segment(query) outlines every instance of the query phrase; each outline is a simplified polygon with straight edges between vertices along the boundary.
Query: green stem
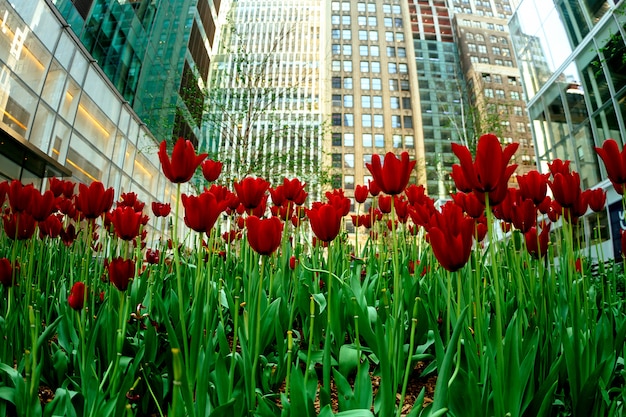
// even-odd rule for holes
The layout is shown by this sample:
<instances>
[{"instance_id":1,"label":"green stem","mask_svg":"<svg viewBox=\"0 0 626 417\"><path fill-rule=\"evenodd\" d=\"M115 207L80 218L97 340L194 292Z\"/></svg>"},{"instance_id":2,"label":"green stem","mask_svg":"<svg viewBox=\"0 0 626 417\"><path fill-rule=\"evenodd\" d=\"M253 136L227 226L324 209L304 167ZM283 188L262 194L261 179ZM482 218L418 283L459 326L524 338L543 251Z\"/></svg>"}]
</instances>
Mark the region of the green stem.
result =
<instances>
[{"instance_id":1,"label":"green stem","mask_svg":"<svg viewBox=\"0 0 626 417\"><path fill-rule=\"evenodd\" d=\"M401 416L404 400L406 393L407 386L412 363L412 357L415 346L415 331L417 326L418 320L418 309L420 298L416 296L413 311L410 338L409 349L407 357L405 369L400 400L399 405L397 409L396 417L400 417Z\"/></svg>"}]
</instances>

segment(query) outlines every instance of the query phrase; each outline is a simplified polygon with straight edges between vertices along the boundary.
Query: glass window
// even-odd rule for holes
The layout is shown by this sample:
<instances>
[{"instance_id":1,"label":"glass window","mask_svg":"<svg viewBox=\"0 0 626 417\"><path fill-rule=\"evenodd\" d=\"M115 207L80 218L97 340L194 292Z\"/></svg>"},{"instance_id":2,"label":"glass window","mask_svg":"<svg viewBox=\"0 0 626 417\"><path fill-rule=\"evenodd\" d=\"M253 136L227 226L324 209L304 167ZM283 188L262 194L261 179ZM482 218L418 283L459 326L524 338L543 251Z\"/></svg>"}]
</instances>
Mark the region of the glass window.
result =
<instances>
[{"instance_id":1,"label":"glass window","mask_svg":"<svg viewBox=\"0 0 626 417\"><path fill-rule=\"evenodd\" d=\"M363 166L365 167L368 165L366 164L371 164L372 156L372 154L363 154ZM367 184L367 182L364 183Z\"/></svg>"},{"instance_id":2,"label":"glass window","mask_svg":"<svg viewBox=\"0 0 626 417\"><path fill-rule=\"evenodd\" d=\"M333 113L332 116L332 126L341 126L342 124L342 117L341 113Z\"/></svg>"},{"instance_id":3,"label":"glass window","mask_svg":"<svg viewBox=\"0 0 626 417\"><path fill-rule=\"evenodd\" d=\"M333 60L332 63L332 71L340 71L341 69L341 61L335 60Z\"/></svg>"},{"instance_id":4,"label":"glass window","mask_svg":"<svg viewBox=\"0 0 626 417\"><path fill-rule=\"evenodd\" d=\"M390 96L390 105L391 109L399 109L400 107L400 99L401 98L392 96L391 98Z\"/></svg>"},{"instance_id":5,"label":"glass window","mask_svg":"<svg viewBox=\"0 0 626 417\"><path fill-rule=\"evenodd\" d=\"M341 50L341 45L339 44L332 44L331 48L333 56L334 55L340 54Z\"/></svg>"},{"instance_id":6,"label":"glass window","mask_svg":"<svg viewBox=\"0 0 626 417\"><path fill-rule=\"evenodd\" d=\"M391 91L398 91L399 89L399 83L397 79L389 79L389 87Z\"/></svg>"},{"instance_id":7,"label":"glass window","mask_svg":"<svg viewBox=\"0 0 626 417\"><path fill-rule=\"evenodd\" d=\"M383 101L382 96L373 96L373 108L382 108L383 106Z\"/></svg>"},{"instance_id":8,"label":"glass window","mask_svg":"<svg viewBox=\"0 0 626 417\"><path fill-rule=\"evenodd\" d=\"M354 145L354 134L352 133L344 133L344 146L349 147L355 146Z\"/></svg>"},{"instance_id":9,"label":"glass window","mask_svg":"<svg viewBox=\"0 0 626 417\"><path fill-rule=\"evenodd\" d=\"M351 40L351 30L349 29L343 29L342 32L342 39L347 40Z\"/></svg>"},{"instance_id":10,"label":"glass window","mask_svg":"<svg viewBox=\"0 0 626 417\"><path fill-rule=\"evenodd\" d=\"M389 31L386 31L385 34L385 40L388 42L393 42L394 40L394 33Z\"/></svg>"},{"instance_id":11,"label":"glass window","mask_svg":"<svg viewBox=\"0 0 626 417\"><path fill-rule=\"evenodd\" d=\"M384 143L384 135L382 134L375 134L374 137L374 146L377 147L381 147L381 148L385 146Z\"/></svg>"},{"instance_id":12,"label":"glass window","mask_svg":"<svg viewBox=\"0 0 626 417\"><path fill-rule=\"evenodd\" d=\"M350 60L344 60L343 63L343 71L348 72L352 72L352 61Z\"/></svg>"},{"instance_id":13,"label":"glass window","mask_svg":"<svg viewBox=\"0 0 626 417\"><path fill-rule=\"evenodd\" d=\"M403 115L404 127L405 128L413 128L412 116L409 116L405 115L404 117Z\"/></svg>"},{"instance_id":14,"label":"glass window","mask_svg":"<svg viewBox=\"0 0 626 417\"><path fill-rule=\"evenodd\" d=\"M369 62L367 61L361 61L360 64L360 71L365 73L368 72L369 72Z\"/></svg>"},{"instance_id":15,"label":"glass window","mask_svg":"<svg viewBox=\"0 0 626 417\"><path fill-rule=\"evenodd\" d=\"M410 85L409 80L401 80L400 85L401 83L401 90L404 91L409 91L410 89Z\"/></svg>"},{"instance_id":16,"label":"glass window","mask_svg":"<svg viewBox=\"0 0 626 417\"><path fill-rule=\"evenodd\" d=\"M395 63L388 63L388 71L390 74L394 74L397 73L397 64Z\"/></svg>"},{"instance_id":17,"label":"glass window","mask_svg":"<svg viewBox=\"0 0 626 417\"><path fill-rule=\"evenodd\" d=\"M400 28L403 26L403 22L402 18L394 18L394 23L395 27Z\"/></svg>"},{"instance_id":18,"label":"glass window","mask_svg":"<svg viewBox=\"0 0 626 417\"><path fill-rule=\"evenodd\" d=\"M371 147L373 143L372 140L372 135L368 133L364 134L362 136L363 147Z\"/></svg>"},{"instance_id":19,"label":"glass window","mask_svg":"<svg viewBox=\"0 0 626 417\"><path fill-rule=\"evenodd\" d=\"M334 25L339 25L340 23L340 16L338 15L332 15L331 18L331 23Z\"/></svg>"},{"instance_id":20,"label":"glass window","mask_svg":"<svg viewBox=\"0 0 626 417\"><path fill-rule=\"evenodd\" d=\"M380 73L381 71L381 67L380 62L376 61L372 61L370 64L371 66L371 71L374 73Z\"/></svg>"},{"instance_id":21,"label":"glass window","mask_svg":"<svg viewBox=\"0 0 626 417\"><path fill-rule=\"evenodd\" d=\"M372 45L370 48L370 55L373 56L379 56L380 54L380 50L379 46Z\"/></svg>"},{"instance_id":22,"label":"glass window","mask_svg":"<svg viewBox=\"0 0 626 417\"><path fill-rule=\"evenodd\" d=\"M370 114L363 114L362 117L362 127L371 127L372 125L372 115Z\"/></svg>"},{"instance_id":23,"label":"glass window","mask_svg":"<svg viewBox=\"0 0 626 417\"><path fill-rule=\"evenodd\" d=\"M495 92L495 97L499 99L503 99L505 98L505 94L504 90L500 89L496 89Z\"/></svg>"},{"instance_id":24,"label":"glass window","mask_svg":"<svg viewBox=\"0 0 626 417\"><path fill-rule=\"evenodd\" d=\"M358 2L357 5L357 11L360 12L365 12L366 10L366 6L364 2Z\"/></svg>"},{"instance_id":25,"label":"glass window","mask_svg":"<svg viewBox=\"0 0 626 417\"><path fill-rule=\"evenodd\" d=\"M367 45L360 45L359 48L359 55L363 57L364 56L368 56L369 52L369 49Z\"/></svg>"},{"instance_id":26,"label":"glass window","mask_svg":"<svg viewBox=\"0 0 626 417\"><path fill-rule=\"evenodd\" d=\"M404 143L406 148L414 148L414 137L411 135L406 135L404 138Z\"/></svg>"},{"instance_id":27,"label":"glass window","mask_svg":"<svg viewBox=\"0 0 626 417\"><path fill-rule=\"evenodd\" d=\"M519 92L515 91L511 91L510 93L511 99L516 100L520 100L520 96Z\"/></svg>"},{"instance_id":28,"label":"glass window","mask_svg":"<svg viewBox=\"0 0 626 417\"><path fill-rule=\"evenodd\" d=\"M370 13L375 13L376 9L375 7L375 3L368 3L367 6L367 11Z\"/></svg>"},{"instance_id":29,"label":"glass window","mask_svg":"<svg viewBox=\"0 0 626 417\"><path fill-rule=\"evenodd\" d=\"M341 84L342 82L341 77L332 77L331 82L332 88L341 88ZM339 62L338 60L337 62Z\"/></svg>"},{"instance_id":30,"label":"glass window","mask_svg":"<svg viewBox=\"0 0 626 417\"><path fill-rule=\"evenodd\" d=\"M345 25L350 25L351 22L350 17L349 15L342 15L342 24Z\"/></svg>"},{"instance_id":31,"label":"glass window","mask_svg":"<svg viewBox=\"0 0 626 417\"><path fill-rule=\"evenodd\" d=\"M394 47L387 46L386 49L388 58L389 57L395 57L396 55L396 48Z\"/></svg>"},{"instance_id":32,"label":"glass window","mask_svg":"<svg viewBox=\"0 0 626 417\"><path fill-rule=\"evenodd\" d=\"M364 41L368 39L368 32L365 30L358 30L359 40L363 40Z\"/></svg>"},{"instance_id":33,"label":"glass window","mask_svg":"<svg viewBox=\"0 0 626 417\"><path fill-rule=\"evenodd\" d=\"M398 65L399 71L401 74L404 74L408 73L408 68L407 64L403 63L401 63Z\"/></svg>"},{"instance_id":34,"label":"glass window","mask_svg":"<svg viewBox=\"0 0 626 417\"><path fill-rule=\"evenodd\" d=\"M342 102L342 96L340 95L333 94L332 97L332 106L341 106Z\"/></svg>"},{"instance_id":35,"label":"glass window","mask_svg":"<svg viewBox=\"0 0 626 417\"><path fill-rule=\"evenodd\" d=\"M398 134L394 134L393 136L392 134L392 143L394 148L398 148L402 147L402 136Z\"/></svg>"},{"instance_id":36,"label":"glass window","mask_svg":"<svg viewBox=\"0 0 626 417\"><path fill-rule=\"evenodd\" d=\"M392 27L393 25L393 19L389 17L385 17L384 20L384 26L387 27Z\"/></svg>"},{"instance_id":37,"label":"glass window","mask_svg":"<svg viewBox=\"0 0 626 417\"><path fill-rule=\"evenodd\" d=\"M402 47L398 47L397 50L397 56L401 58L405 58L407 56L406 53L406 48Z\"/></svg>"},{"instance_id":38,"label":"glass window","mask_svg":"<svg viewBox=\"0 0 626 417\"><path fill-rule=\"evenodd\" d=\"M343 80L343 84L344 89L352 89L353 87L353 81L352 77L345 77Z\"/></svg>"},{"instance_id":39,"label":"glass window","mask_svg":"<svg viewBox=\"0 0 626 417\"><path fill-rule=\"evenodd\" d=\"M368 22L368 26L375 27L377 26L377 18L374 16L368 16L367 21Z\"/></svg>"},{"instance_id":40,"label":"glass window","mask_svg":"<svg viewBox=\"0 0 626 417\"><path fill-rule=\"evenodd\" d=\"M332 39L340 39L340 35L341 31L338 29L332 29L331 33Z\"/></svg>"},{"instance_id":41,"label":"glass window","mask_svg":"<svg viewBox=\"0 0 626 417\"><path fill-rule=\"evenodd\" d=\"M354 189L354 184L355 180L354 179L354 175L345 175L344 178L344 188L347 189Z\"/></svg>"},{"instance_id":42,"label":"glass window","mask_svg":"<svg viewBox=\"0 0 626 417\"><path fill-rule=\"evenodd\" d=\"M367 22L367 20L366 16L359 15L357 19L358 25L361 26L365 26Z\"/></svg>"},{"instance_id":43,"label":"glass window","mask_svg":"<svg viewBox=\"0 0 626 417\"><path fill-rule=\"evenodd\" d=\"M361 78L360 81L360 85L362 90L369 90L370 88L370 79L368 78Z\"/></svg>"},{"instance_id":44,"label":"glass window","mask_svg":"<svg viewBox=\"0 0 626 417\"><path fill-rule=\"evenodd\" d=\"M411 100L411 98L409 97L403 97L402 100L402 108L406 110L412 109Z\"/></svg>"},{"instance_id":45,"label":"glass window","mask_svg":"<svg viewBox=\"0 0 626 417\"><path fill-rule=\"evenodd\" d=\"M350 2L346 1L343 1L341 5L342 12L343 11L349 11L350 9Z\"/></svg>"},{"instance_id":46,"label":"glass window","mask_svg":"<svg viewBox=\"0 0 626 417\"><path fill-rule=\"evenodd\" d=\"M375 90L382 90L382 79L380 78L373 78L372 81L372 89Z\"/></svg>"},{"instance_id":47,"label":"glass window","mask_svg":"<svg viewBox=\"0 0 626 417\"><path fill-rule=\"evenodd\" d=\"M382 5L383 13L390 14L391 12L391 5L389 4L384 4Z\"/></svg>"},{"instance_id":48,"label":"glass window","mask_svg":"<svg viewBox=\"0 0 626 417\"><path fill-rule=\"evenodd\" d=\"M363 95L362 97L361 95L361 107L364 108L370 108L371 106L371 96L367 95Z\"/></svg>"},{"instance_id":49,"label":"glass window","mask_svg":"<svg viewBox=\"0 0 626 417\"><path fill-rule=\"evenodd\" d=\"M353 96L351 95L344 95L343 100L343 106L345 107L349 107L349 108L353 107Z\"/></svg>"},{"instance_id":50,"label":"glass window","mask_svg":"<svg viewBox=\"0 0 626 417\"><path fill-rule=\"evenodd\" d=\"M369 31L369 39L372 41L378 41L378 32L376 31Z\"/></svg>"},{"instance_id":51,"label":"glass window","mask_svg":"<svg viewBox=\"0 0 626 417\"><path fill-rule=\"evenodd\" d=\"M333 153L331 157L332 159L332 167L337 168L341 168L342 166L342 154L340 153Z\"/></svg>"},{"instance_id":52,"label":"glass window","mask_svg":"<svg viewBox=\"0 0 626 417\"><path fill-rule=\"evenodd\" d=\"M405 34L401 32L397 32L395 33L396 41L399 42L404 42L405 38L404 35Z\"/></svg>"},{"instance_id":53,"label":"glass window","mask_svg":"<svg viewBox=\"0 0 626 417\"><path fill-rule=\"evenodd\" d=\"M392 115L391 118L391 127L394 128L401 128L402 126L401 120L401 116L399 115Z\"/></svg>"},{"instance_id":54,"label":"glass window","mask_svg":"<svg viewBox=\"0 0 626 417\"><path fill-rule=\"evenodd\" d=\"M488 98L493 98L494 96L494 94L493 89L489 88L485 88L484 91L484 96Z\"/></svg>"},{"instance_id":55,"label":"glass window","mask_svg":"<svg viewBox=\"0 0 626 417\"><path fill-rule=\"evenodd\" d=\"M349 56L352 55L352 45L348 44L344 44L342 45L343 55Z\"/></svg>"},{"instance_id":56,"label":"glass window","mask_svg":"<svg viewBox=\"0 0 626 417\"><path fill-rule=\"evenodd\" d=\"M344 166L347 168L354 168L354 154L350 153L346 153L345 155L344 153Z\"/></svg>"},{"instance_id":57,"label":"glass window","mask_svg":"<svg viewBox=\"0 0 626 417\"><path fill-rule=\"evenodd\" d=\"M353 127L354 125L354 118L353 114L349 113L345 113L344 116L344 126Z\"/></svg>"},{"instance_id":58,"label":"glass window","mask_svg":"<svg viewBox=\"0 0 626 417\"><path fill-rule=\"evenodd\" d=\"M333 132L332 135L332 146L341 146L342 144L342 136L340 132Z\"/></svg>"},{"instance_id":59,"label":"glass window","mask_svg":"<svg viewBox=\"0 0 626 417\"><path fill-rule=\"evenodd\" d=\"M375 114L374 117L374 127L377 128L383 128L384 126L384 122L383 115L381 114Z\"/></svg>"}]
</instances>

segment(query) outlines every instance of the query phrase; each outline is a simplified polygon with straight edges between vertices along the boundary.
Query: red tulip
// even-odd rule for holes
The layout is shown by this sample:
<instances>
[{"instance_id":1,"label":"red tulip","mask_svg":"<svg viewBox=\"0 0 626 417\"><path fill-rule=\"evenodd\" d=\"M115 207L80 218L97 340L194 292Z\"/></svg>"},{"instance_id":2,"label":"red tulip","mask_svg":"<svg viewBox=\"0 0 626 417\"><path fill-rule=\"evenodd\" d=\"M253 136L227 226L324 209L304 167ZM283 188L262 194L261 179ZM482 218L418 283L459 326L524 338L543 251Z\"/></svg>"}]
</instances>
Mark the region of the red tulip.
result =
<instances>
[{"instance_id":1,"label":"red tulip","mask_svg":"<svg viewBox=\"0 0 626 417\"><path fill-rule=\"evenodd\" d=\"M297 258L295 256L291 256L289 260L289 266L291 270L294 270L296 266L297 262Z\"/></svg>"},{"instance_id":2,"label":"red tulip","mask_svg":"<svg viewBox=\"0 0 626 417\"><path fill-rule=\"evenodd\" d=\"M312 231L318 239L324 242L329 242L335 239L339 232L341 225L342 214L333 204L314 204L312 209L308 210L307 213L311 226Z\"/></svg>"},{"instance_id":3,"label":"red tulip","mask_svg":"<svg viewBox=\"0 0 626 417\"><path fill-rule=\"evenodd\" d=\"M368 197L369 191L368 187L364 185L356 185L354 193L355 197L355 201L358 203L364 203Z\"/></svg>"},{"instance_id":4,"label":"red tulip","mask_svg":"<svg viewBox=\"0 0 626 417\"><path fill-rule=\"evenodd\" d=\"M381 191L380 187L378 185L375 180L368 180L368 185L369 191L371 196L376 197Z\"/></svg>"},{"instance_id":5,"label":"red tulip","mask_svg":"<svg viewBox=\"0 0 626 417\"><path fill-rule=\"evenodd\" d=\"M404 191L410 178L411 172L416 165L416 161L410 161L408 152L403 152L398 159L392 152L388 152L385 156L383 165L381 165L380 156L375 153L372 157L371 163L367 163L366 166L372 175L376 183L384 193L391 195L397 195Z\"/></svg>"},{"instance_id":6,"label":"red tulip","mask_svg":"<svg viewBox=\"0 0 626 417\"><path fill-rule=\"evenodd\" d=\"M159 263L160 255L160 251L157 249L148 249L146 252L145 259L146 257L146 262L149 264L157 264Z\"/></svg>"},{"instance_id":7,"label":"red tulip","mask_svg":"<svg viewBox=\"0 0 626 417\"><path fill-rule=\"evenodd\" d=\"M558 173L565 174L569 174L570 172L570 161L568 160L564 161L560 159L556 159L549 163L548 164L548 168L553 177L554 176Z\"/></svg>"},{"instance_id":8,"label":"red tulip","mask_svg":"<svg viewBox=\"0 0 626 417\"><path fill-rule=\"evenodd\" d=\"M547 253L549 240L550 228L550 224L548 224L543 226L541 231L538 236L536 227L531 227L529 231L524 234L525 237L526 247L527 250L531 256L537 259L544 257Z\"/></svg>"},{"instance_id":9,"label":"red tulip","mask_svg":"<svg viewBox=\"0 0 626 417\"><path fill-rule=\"evenodd\" d=\"M197 197L183 194L181 199L185 210L184 220L186 225L197 232L202 233L202 232L209 233L215 224L220 215L226 208L226 202L222 201L218 201L213 193L206 191Z\"/></svg>"},{"instance_id":10,"label":"red tulip","mask_svg":"<svg viewBox=\"0 0 626 417\"><path fill-rule=\"evenodd\" d=\"M583 272L583 262L581 258L577 258L575 262L575 268L576 272L581 273Z\"/></svg>"},{"instance_id":11,"label":"red tulip","mask_svg":"<svg viewBox=\"0 0 626 417\"><path fill-rule=\"evenodd\" d=\"M46 236L51 238L55 238L59 236L62 229L62 225L61 220L58 215L51 215L42 222L39 222L39 235L42 240Z\"/></svg>"},{"instance_id":12,"label":"red tulip","mask_svg":"<svg viewBox=\"0 0 626 417\"><path fill-rule=\"evenodd\" d=\"M254 250L261 255L271 255L280 246L283 228L283 224L278 217L271 217L267 219L261 219L256 216L249 216L246 220L246 224L248 231L248 241L253 250Z\"/></svg>"},{"instance_id":13,"label":"red tulip","mask_svg":"<svg viewBox=\"0 0 626 417\"><path fill-rule=\"evenodd\" d=\"M462 168L457 164L452 165L452 171L451 176L453 179L456 187L458 191L465 193L469 193L473 191L472 185L466 178Z\"/></svg>"},{"instance_id":14,"label":"red tulip","mask_svg":"<svg viewBox=\"0 0 626 417\"><path fill-rule=\"evenodd\" d=\"M587 201L591 210L597 213L601 212L605 210L606 198L606 192L600 188L595 189L589 189L584 192L587 197Z\"/></svg>"},{"instance_id":15,"label":"red tulip","mask_svg":"<svg viewBox=\"0 0 626 417\"><path fill-rule=\"evenodd\" d=\"M617 143L614 139L608 139L603 142L602 147L595 147L596 151L603 161L606 169L608 178L612 183L617 193L623 196L624 188L624 184L626 184L626 149L619 150L619 147Z\"/></svg>"},{"instance_id":16,"label":"red tulip","mask_svg":"<svg viewBox=\"0 0 626 417\"><path fill-rule=\"evenodd\" d=\"M215 161L211 159L206 159L201 165L202 172L204 177L207 181L212 182L216 181L219 177L221 173L223 165L221 161Z\"/></svg>"},{"instance_id":17,"label":"red tulip","mask_svg":"<svg viewBox=\"0 0 626 417\"><path fill-rule=\"evenodd\" d=\"M284 177L283 182L283 193L286 200L292 202L296 205L302 205L305 201L308 195L308 194L305 190L306 183L301 183L299 179L295 178L290 180Z\"/></svg>"},{"instance_id":18,"label":"red tulip","mask_svg":"<svg viewBox=\"0 0 626 417\"><path fill-rule=\"evenodd\" d=\"M558 202L561 207L565 208L569 208L573 207L581 197L580 178L578 173L572 172L563 173L559 172L553 176L553 181L549 183L550 187L552 190L554 199Z\"/></svg>"},{"instance_id":19,"label":"red tulip","mask_svg":"<svg viewBox=\"0 0 626 417\"><path fill-rule=\"evenodd\" d=\"M9 189L9 182L5 180L0 182L0 210L4 205L5 200Z\"/></svg>"},{"instance_id":20,"label":"red tulip","mask_svg":"<svg viewBox=\"0 0 626 417\"><path fill-rule=\"evenodd\" d=\"M465 212L466 214L475 219L481 217L484 213L485 209L485 205L478 199L474 193L465 193L459 192L451 195L455 203L461 207Z\"/></svg>"},{"instance_id":21,"label":"red tulip","mask_svg":"<svg viewBox=\"0 0 626 417\"><path fill-rule=\"evenodd\" d=\"M221 185L212 184L208 191L214 194L218 202L219 201L224 201L226 204L228 209L233 210L237 209L240 204L239 199L236 194L231 191L226 187Z\"/></svg>"},{"instance_id":22,"label":"red tulip","mask_svg":"<svg viewBox=\"0 0 626 417\"><path fill-rule=\"evenodd\" d=\"M139 234L141 223L141 219L142 215L141 212L137 212L131 207L118 207L112 212L111 219L115 232L119 238L128 241L135 239Z\"/></svg>"},{"instance_id":23,"label":"red tulip","mask_svg":"<svg viewBox=\"0 0 626 417\"><path fill-rule=\"evenodd\" d=\"M36 190L32 194L30 207L29 207L28 211L33 217L37 221L44 221L55 209L55 197L51 191L47 191L43 194Z\"/></svg>"},{"instance_id":24,"label":"red tulip","mask_svg":"<svg viewBox=\"0 0 626 417\"><path fill-rule=\"evenodd\" d=\"M118 257L113 259L108 263L107 267L110 282L120 291L124 291L128 288L129 282L135 277L135 262L131 259L125 259Z\"/></svg>"},{"instance_id":25,"label":"red tulip","mask_svg":"<svg viewBox=\"0 0 626 417\"><path fill-rule=\"evenodd\" d=\"M25 212L8 214L3 216L4 231L9 238L13 240L26 240L32 237L34 233L37 224L31 215Z\"/></svg>"},{"instance_id":26,"label":"red tulip","mask_svg":"<svg viewBox=\"0 0 626 417\"><path fill-rule=\"evenodd\" d=\"M256 208L266 201L267 197L266 193L270 184L265 180L261 178L247 177L242 180L243 181L233 183L235 190L241 204L248 211Z\"/></svg>"},{"instance_id":27,"label":"red tulip","mask_svg":"<svg viewBox=\"0 0 626 417\"><path fill-rule=\"evenodd\" d=\"M94 181L91 185L79 184L79 193L76 200L76 206L77 210L81 211L84 217L88 219L94 219L99 217L104 213L110 210L113 204L114 194L114 189L112 188L105 189L103 184L98 181Z\"/></svg>"},{"instance_id":28,"label":"red tulip","mask_svg":"<svg viewBox=\"0 0 626 417\"><path fill-rule=\"evenodd\" d=\"M13 180L10 184L7 192L11 209L15 213L19 213L30 210L32 198L37 191L32 184L24 185L18 180Z\"/></svg>"},{"instance_id":29,"label":"red tulip","mask_svg":"<svg viewBox=\"0 0 626 417\"><path fill-rule=\"evenodd\" d=\"M546 197L549 174L541 174L537 171L531 171L526 174L517 176L520 192L523 198L529 198L537 205L541 204Z\"/></svg>"},{"instance_id":30,"label":"red tulip","mask_svg":"<svg viewBox=\"0 0 626 417\"><path fill-rule=\"evenodd\" d=\"M77 233L74 224L69 224L67 227L61 230L60 235L61 239L66 246L71 246L77 237Z\"/></svg>"},{"instance_id":31,"label":"red tulip","mask_svg":"<svg viewBox=\"0 0 626 417\"><path fill-rule=\"evenodd\" d=\"M520 144L514 143L506 146L503 151L497 136L491 134L487 134L480 137L477 145L475 162L472 162L472 156L468 148L454 143L452 145L452 150L459 159L460 165L465 179L471 186L473 190L481 194L488 194L490 203L494 206L505 197L508 180L518 165L507 165L509 161L517 149Z\"/></svg>"},{"instance_id":32,"label":"red tulip","mask_svg":"<svg viewBox=\"0 0 626 417\"><path fill-rule=\"evenodd\" d=\"M524 233L528 232L536 223L536 207L531 199L520 199L513 204L512 209L512 220L514 227Z\"/></svg>"},{"instance_id":33,"label":"red tulip","mask_svg":"<svg viewBox=\"0 0 626 417\"><path fill-rule=\"evenodd\" d=\"M391 213L391 201L392 197L389 195L379 195L378 198L378 206L381 211L381 212L386 214Z\"/></svg>"},{"instance_id":34,"label":"red tulip","mask_svg":"<svg viewBox=\"0 0 626 417\"><path fill-rule=\"evenodd\" d=\"M351 202L347 197L345 197L343 189L336 189L331 192L326 192L325 194L327 198L329 204L333 205L341 214L341 216L346 216L350 212Z\"/></svg>"},{"instance_id":35,"label":"red tulip","mask_svg":"<svg viewBox=\"0 0 626 417\"><path fill-rule=\"evenodd\" d=\"M82 282L76 282L72 287L69 294L68 299L68 303L71 308L77 311L82 310L84 306L85 298L85 284Z\"/></svg>"},{"instance_id":36,"label":"red tulip","mask_svg":"<svg viewBox=\"0 0 626 417\"><path fill-rule=\"evenodd\" d=\"M0 258L0 283L5 287L11 287L13 284L13 268L9 259L5 258Z\"/></svg>"},{"instance_id":37,"label":"red tulip","mask_svg":"<svg viewBox=\"0 0 626 417\"><path fill-rule=\"evenodd\" d=\"M165 140L161 142L158 154L159 159L161 163L164 175L173 183L186 183L191 179L198 167L207 156L206 152L197 156L192 142L181 137L177 141L173 147L171 160L167 152L167 143Z\"/></svg>"},{"instance_id":38,"label":"red tulip","mask_svg":"<svg viewBox=\"0 0 626 417\"><path fill-rule=\"evenodd\" d=\"M408 211L409 207L409 203L404 196L394 196L393 199L394 204L394 208L396 215L398 221L405 224L409 217Z\"/></svg>"},{"instance_id":39,"label":"red tulip","mask_svg":"<svg viewBox=\"0 0 626 417\"><path fill-rule=\"evenodd\" d=\"M474 226L474 221L470 218L465 216L462 209L457 205L453 203L448 203L442 206L441 212L435 211L431 217L428 227L428 237L433 253L438 260L442 267L452 272L459 270L466 264L469 259L473 242Z\"/></svg>"},{"instance_id":40,"label":"red tulip","mask_svg":"<svg viewBox=\"0 0 626 417\"><path fill-rule=\"evenodd\" d=\"M166 217L170 214L171 210L171 206L169 203L165 204L157 202L153 202L151 205L152 210L153 214L157 217Z\"/></svg>"}]
</instances>

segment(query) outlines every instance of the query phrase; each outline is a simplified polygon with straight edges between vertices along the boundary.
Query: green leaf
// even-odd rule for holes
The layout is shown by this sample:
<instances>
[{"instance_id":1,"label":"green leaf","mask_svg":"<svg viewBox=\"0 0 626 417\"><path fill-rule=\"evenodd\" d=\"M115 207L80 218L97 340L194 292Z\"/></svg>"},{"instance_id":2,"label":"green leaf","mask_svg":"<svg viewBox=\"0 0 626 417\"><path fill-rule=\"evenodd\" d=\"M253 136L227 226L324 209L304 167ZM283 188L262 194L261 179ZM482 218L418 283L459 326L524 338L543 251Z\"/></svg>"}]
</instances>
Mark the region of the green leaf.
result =
<instances>
[{"instance_id":1,"label":"green leaf","mask_svg":"<svg viewBox=\"0 0 626 417\"><path fill-rule=\"evenodd\" d=\"M339 364L339 371L343 376L347 377L354 371L358 368L360 362L359 353L353 345L342 345L340 349L338 362Z\"/></svg>"}]
</instances>

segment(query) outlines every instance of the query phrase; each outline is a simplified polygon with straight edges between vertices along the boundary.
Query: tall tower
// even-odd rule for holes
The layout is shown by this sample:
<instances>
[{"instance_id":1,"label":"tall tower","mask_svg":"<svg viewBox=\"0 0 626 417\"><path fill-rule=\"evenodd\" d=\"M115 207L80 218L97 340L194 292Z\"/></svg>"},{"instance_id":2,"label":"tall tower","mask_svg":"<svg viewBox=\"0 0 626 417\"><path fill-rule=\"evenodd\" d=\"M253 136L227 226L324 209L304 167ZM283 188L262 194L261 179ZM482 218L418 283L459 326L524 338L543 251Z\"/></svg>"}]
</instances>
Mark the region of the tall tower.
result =
<instances>
[{"instance_id":1,"label":"tall tower","mask_svg":"<svg viewBox=\"0 0 626 417\"><path fill-rule=\"evenodd\" d=\"M59 0L54 3L62 15L113 84L147 125L157 138L165 138L183 136L197 143L200 130L203 101L203 93L208 81L208 73L216 31L216 24L221 7L228 6L220 0L140 0L130 1L108 0Z\"/></svg>"}]
</instances>

